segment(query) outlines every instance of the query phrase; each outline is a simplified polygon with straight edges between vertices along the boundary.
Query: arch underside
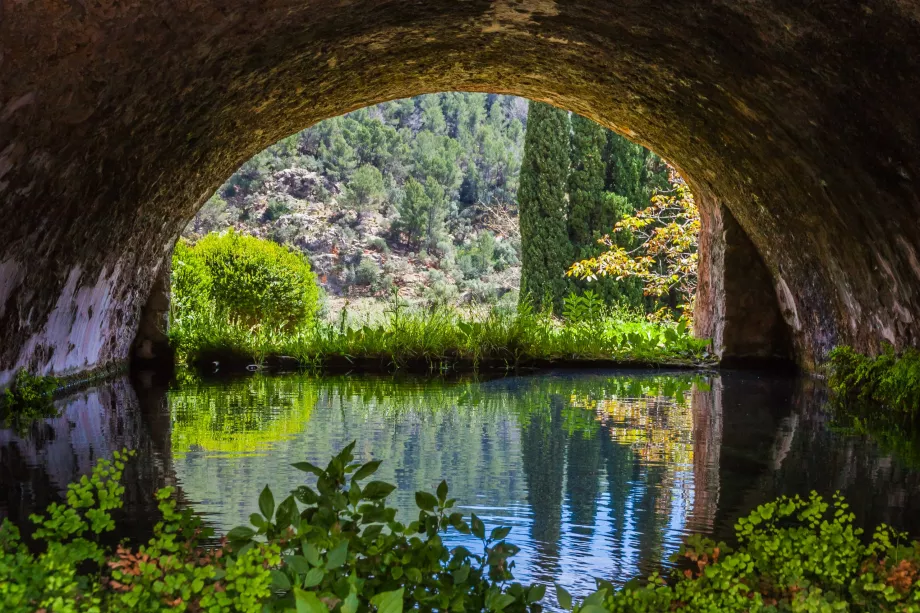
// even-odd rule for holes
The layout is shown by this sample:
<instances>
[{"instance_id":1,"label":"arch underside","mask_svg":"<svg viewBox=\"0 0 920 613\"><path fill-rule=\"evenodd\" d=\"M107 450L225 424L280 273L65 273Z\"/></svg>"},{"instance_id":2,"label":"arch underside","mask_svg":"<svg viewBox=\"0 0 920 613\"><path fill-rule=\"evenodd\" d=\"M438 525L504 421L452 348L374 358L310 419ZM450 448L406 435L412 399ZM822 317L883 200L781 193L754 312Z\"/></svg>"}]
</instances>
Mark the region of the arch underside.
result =
<instances>
[{"instance_id":1,"label":"arch underside","mask_svg":"<svg viewBox=\"0 0 920 613\"><path fill-rule=\"evenodd\" d=\"M244 161L274 141L325 118L385 100L437 91L468 90L523 95L581 113L656 151L679 167L700 197L732 218L762 264L768 288L736 304L730 275L721 286L722 315L704 303L704 318L729 326L766 299L765 310L781 313L800 364L812 368L839 342L872 352L886 341L898 346L915 345L920 329L920 198L920 124L916 107L920 86L920 6L912 0L829 0L819 3L772 0L649 3L636 0L466 0L391 1L189 0L180 3L37 0L0 7L0 321L0 385L19 366L62 375L126 359L154 278L180 231L204 200Z\"/></svg>"}]
</instances>

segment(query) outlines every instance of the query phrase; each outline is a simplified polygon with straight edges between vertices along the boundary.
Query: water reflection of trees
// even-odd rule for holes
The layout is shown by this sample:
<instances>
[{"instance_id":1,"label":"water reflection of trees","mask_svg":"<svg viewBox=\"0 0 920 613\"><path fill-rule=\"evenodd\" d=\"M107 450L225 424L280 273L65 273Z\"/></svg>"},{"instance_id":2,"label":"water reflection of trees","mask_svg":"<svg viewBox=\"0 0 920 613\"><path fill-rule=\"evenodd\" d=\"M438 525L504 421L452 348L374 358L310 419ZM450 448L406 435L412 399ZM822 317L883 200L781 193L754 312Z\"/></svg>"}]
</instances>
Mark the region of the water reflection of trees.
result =
<instances>
[{"instance_id":1,"label":"water reflection of trees","mask_svg":"<svg viewBox=\"0 0 920 613\"><path fill-rule=\"evenodd\" d=\"M864 526L886 521L920 535L920 473L906 469L863 437L849 437L828 427L824 390L817 381L725 375L701 385L695 377L553 373L488 381L427 382L360 377L314 378L297 376L183 383L164 397L157 389L135 389L124 379L90 389L60 401L62 417L39 423L28 440L0 430L0 513L27 525L27 514L62 496L66 484L86 472L95 460L124 445L139 450L126 474L128 530L116 537L140 534L154 522L152 492L163 484L179 484L179 492L224 529L247 520L261 488L269 482L281 491L302 481L303 475L288 465L303 458L320 464L354 438L358 457L384 459L379 478L400 484L396 506L412 510L414 490L434 488L443 477L450 481L452 493L469 510L515 525L512 537L529 548L532 578L576 577L588 589L592 573L620 579L653 569L675 549L685 531L713 532L720 538L730 537L735 520L760 503L781 494L843 491Z\"/></svg>"}]
</instances>

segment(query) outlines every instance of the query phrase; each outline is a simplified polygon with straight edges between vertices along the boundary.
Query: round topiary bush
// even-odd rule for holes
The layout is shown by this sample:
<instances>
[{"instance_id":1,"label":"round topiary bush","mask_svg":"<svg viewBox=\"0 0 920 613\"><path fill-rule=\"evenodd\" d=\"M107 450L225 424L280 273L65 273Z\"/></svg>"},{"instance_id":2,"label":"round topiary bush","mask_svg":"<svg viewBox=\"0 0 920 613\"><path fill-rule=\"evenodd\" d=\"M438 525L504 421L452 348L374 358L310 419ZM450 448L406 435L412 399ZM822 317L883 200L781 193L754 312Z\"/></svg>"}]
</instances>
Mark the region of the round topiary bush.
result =
<instances>
[{"instance_id":1,"label":"round topiary bush","mask_svg":"<svg viewBox=\"0 0 920 613\"><path fill-rule=\"evenodd\" d=\"M229 231L223 234L209 234L194 245L178 244L173 255L173 288L175 308L186 312L212 308L232 319L248 325L265 324L291 329L307 324L313 320L317 311L319 292L314 274L306 257L270 241Z\"/></svg>"}]
</instances>

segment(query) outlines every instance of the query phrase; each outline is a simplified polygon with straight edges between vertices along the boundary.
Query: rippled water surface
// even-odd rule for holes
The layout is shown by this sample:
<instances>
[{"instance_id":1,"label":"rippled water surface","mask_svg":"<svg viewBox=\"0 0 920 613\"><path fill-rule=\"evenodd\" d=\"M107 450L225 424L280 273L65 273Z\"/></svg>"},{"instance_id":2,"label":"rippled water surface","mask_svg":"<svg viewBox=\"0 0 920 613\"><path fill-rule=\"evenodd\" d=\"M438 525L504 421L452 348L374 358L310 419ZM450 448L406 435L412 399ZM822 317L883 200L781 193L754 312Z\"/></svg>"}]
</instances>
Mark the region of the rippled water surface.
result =
<instances>
[{"instance_id":1,"label":"rippled water surface","mask_svg":"<svg viewBox=\"0 0 920 613\"><path fill-rule=\"evenodd\" d=\"M68 481L89 471L94 461L126 445L139 451L126 474L126 503L120 536L147 536L156 517L151 497L156 488L175 484L181 501L201 513L220 531L246 522L267 482L278 495L303 483L307 477L289 465L302 459L320 464L353 439L359 460L384 460L377 477L399 485L393 501L405 519L414 513L414 491L432 490L445 478L463 510L476 512L488 524L513 526L509 539L521 547L515 574L521 579L560 583L579 595L592 591L594 576L620 582L661 567L690 531L730 538L734 520L762 502L785 493L844 492L864 526L887 522L920 534L920 474L879 450L870 440L837 432L825 410L826 396L820 384L809 380L726 373L718 376L629 372L552 372L487 381L446 382L365 377L314 378L303 376L258 377L208 382L190 381L166 390L140 377L133 385L123 378L61 401L62 416L35 426L28 437L0 429L0 514L21 523L29 513L60 497ZM456 533L448 540L476 547Z\"/></svg>"}]
</instances>

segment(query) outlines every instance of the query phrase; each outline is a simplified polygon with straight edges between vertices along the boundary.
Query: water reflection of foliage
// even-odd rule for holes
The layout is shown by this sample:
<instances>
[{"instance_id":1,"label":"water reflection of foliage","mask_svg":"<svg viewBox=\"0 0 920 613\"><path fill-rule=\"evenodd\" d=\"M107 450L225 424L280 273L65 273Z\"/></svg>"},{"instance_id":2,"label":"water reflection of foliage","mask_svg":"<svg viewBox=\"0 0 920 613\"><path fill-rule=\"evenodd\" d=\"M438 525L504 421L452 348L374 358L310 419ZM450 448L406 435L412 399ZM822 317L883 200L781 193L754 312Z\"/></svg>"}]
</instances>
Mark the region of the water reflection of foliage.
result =
<instances>
[{"instance_id":1,"label":"water reflection of foliage","mask_svg":"<svg viewBox=\"0 0 920 613\"><path fill-rule=\"evenodd\" d=\"M508 412L510 407L522 424L530 422L536 413L550 421L549 408L554 398L565 398L559 426L570 435L579 432L585 437L593 437L605 415L628 409L637 415L632 421L643 427L648 418L640 415L643 410L654 410L655 406L686 405L688 391L699 378L690 376L668 376L648 377L598 375L594 377L549 376L480 382L474 379L455 381L396 379L389 377L335 377L313 378L303 376L255 377L218 382L203 382L192 377L169 394L173 421L172 445L175 454L196 450L239 453L256 451L272 443L289 438L303 429L318 398L334 404L346 403L360 411L370 411L385 417L394 417L409 411L422 410L433 413L451 410L474 409L478 412Z\"/></svg>"},{"instance_id":2,"label":"water reflection of foliage","mask_svg":"<svg viewBox=\"0 0 920 613\"><path fill-rule=\"evenodd\" d=\"M689 398L693 384L704 385L704 381L695 381L691 378L655 377L646 379L611 380L611 389L597 390L585 396L573 395L568 406L586 409L595 415L597 421L605 425L612 441L631 447L638 456L649 462L670 463L685 465L693 462L693 414Z\"/></svg>"},{"instance_id":3,"label":"water reflection of foliage","mask_svg":"<svg viewBox=\"0 0 920 613\"><path fill-rule=\"evenodd\" d=\"M266 484L301 478L288 471L289 457L319 462L335 449L357 437L356 455L362 460L383 459L380 477L400 486L394 502L400 509L412 508L412 491L429 489L448 477L462 505L487 505L513 515L522 512L521 502L527 500L538 576L548 579L560 562L564 521L585 538L594 533L601 492L608 492L612 534L600 538L610 541L611 557L621 561L624 571L665 559L684 516L675 516L672 502L684 508L691 504L693 477L677 444L692 437L688 392L700 378L685 374L656 376L628 373L569 374L561 372L483 381L471 379L457 381L354 377L288 377L277 379L287 386L274 403L276 410L285 401L316 406L308 427L294 420L302 431L272 445L271 453L249 458L242 457L209 464L194 461L178 462L180 480L191 499L202 501L199 510L218 514L229 526L244 520L252 509L226 505L226 501L248 500ZM635 437L624 437L624 424L635 426ZM655 462L656 457L677 457L678 464ZM186 393L218 392L199 385ZM251 404L247 397L235 404L244 407ZM208 409L210 400L196 405Z\"/></svg>"},{"instance_id":4,"label":"water reflection of foliage","mask_svg":"<svg viewBox=\"0 0 920 613\"><path fill-rule=\"evenodd\" d=\"M316 403L316 394L309 380L293 377L255 377L218 383L203 383L195 380L189 381L170 393L170 403L172 418L172 452L180 455L190 451L220 452L237 454L255 452L281 440L287 439L303 430Z\"/></svg>"}]
</instances>

